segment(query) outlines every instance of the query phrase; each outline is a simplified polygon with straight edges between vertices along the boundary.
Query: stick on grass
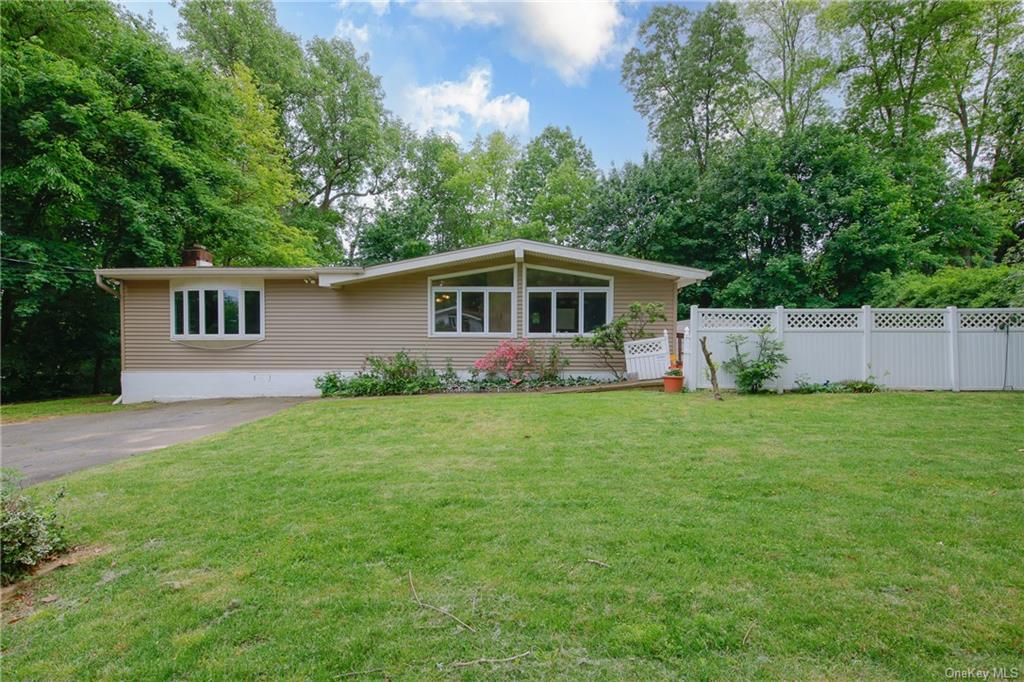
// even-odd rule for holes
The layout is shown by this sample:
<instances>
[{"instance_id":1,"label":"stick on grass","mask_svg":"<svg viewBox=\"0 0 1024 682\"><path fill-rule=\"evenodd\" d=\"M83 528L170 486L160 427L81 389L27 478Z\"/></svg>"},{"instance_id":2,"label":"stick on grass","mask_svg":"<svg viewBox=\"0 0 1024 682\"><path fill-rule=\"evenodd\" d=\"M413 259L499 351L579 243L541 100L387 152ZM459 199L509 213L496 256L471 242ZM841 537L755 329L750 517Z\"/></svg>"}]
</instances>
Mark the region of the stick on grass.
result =
<instances>
[{"instance_id":1,"label":"stick on grass","mask_svg":"<svg viewBox=\"0 0 1024 682\"><path fill-rule=\"evenodd\" d=\"M469 630L476 633L476 629L446 610L428 603L422 601L417 592L414 585L411 570L408 573L410 587L413 595L414 600L419 606L433 610L450 618Z\"/></svg>"},{"instance_id":2,"label":"stick on grass","mask_svg":"<svg viewBox=\"0 0 1024 682\"><path fill-rule=\"evenodd\" d=\"M469 661L457 661L452 663L447 667L456 668L461 668L484 664L499 664L514 661L531 655L532 651L528 651L506 658L497 659L491 658L481 658Z\"/></svg>"}]
</instances>

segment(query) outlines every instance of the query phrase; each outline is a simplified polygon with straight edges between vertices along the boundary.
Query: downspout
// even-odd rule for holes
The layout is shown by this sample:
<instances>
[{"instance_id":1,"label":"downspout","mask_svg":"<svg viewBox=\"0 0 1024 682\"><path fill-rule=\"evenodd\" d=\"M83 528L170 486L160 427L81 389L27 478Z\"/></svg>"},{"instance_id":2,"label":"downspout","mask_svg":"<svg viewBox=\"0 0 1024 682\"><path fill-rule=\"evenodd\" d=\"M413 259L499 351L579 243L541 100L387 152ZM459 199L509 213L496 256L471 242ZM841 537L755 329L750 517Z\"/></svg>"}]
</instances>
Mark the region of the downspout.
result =
<instances>
[{"instance_id":1,"label":"downspout","mask_svg":"<svg viewBox=\"0 0 1024 682\"><path fill-rule=\"evenodd\" d=\"M107 284L103 279L101 275L97 272L95 275L95 283L99 288L117 299L118 296L118 292ZM120 395L113 401L112 405L121 405L123 396Z\"/></svg>"},{"instance_id":2,"label":"downspout","mask_svg":"<svg viewBox=\"0 0 1024 682\"><path fill-rule=\"evenodd\" d=\"M107 293L115 297L118 297L118 292L107 284L99 273L95 273L95 281L98 287Z\"/></svg>"}]
</instances>

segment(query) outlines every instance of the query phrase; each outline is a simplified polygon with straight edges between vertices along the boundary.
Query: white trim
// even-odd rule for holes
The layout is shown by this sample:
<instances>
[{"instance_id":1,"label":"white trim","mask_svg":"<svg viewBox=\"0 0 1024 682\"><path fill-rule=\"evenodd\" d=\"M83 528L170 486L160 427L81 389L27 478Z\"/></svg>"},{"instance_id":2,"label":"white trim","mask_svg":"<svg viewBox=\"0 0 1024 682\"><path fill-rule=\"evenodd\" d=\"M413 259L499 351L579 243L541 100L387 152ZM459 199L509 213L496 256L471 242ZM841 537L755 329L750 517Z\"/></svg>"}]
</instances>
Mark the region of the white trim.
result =
<instances>
[{"instance_id":1,"label":"white trim","mask_svg":"<svg viewBox=\"0 0 1024 682\"><path fill-rule=\"evenodd\" d=\"M169 332L171 340L177 342L211 341L222 342L257 341L265 339L266 327L266 295L263 280L185 281L177 280L170 282L169 291ZM224 290L234 290L239 292L238 334L225 334L224 315ZM256 334L245 333L245 293L258 290L260 297L260 332ZM207 291L217 291L218 321L218 333L214 334L205 333L205 295ZM189 313L188 294L191 290L199 292L199 333L189 333ZM178 334L175 329L175 294L182 293L183 304L182 333Z\"/></svg>"},{"instance_id":2,"label":"white trim","mask_svg":"<svg viewBox=\"0 0 1024 682\"><path fill-rule=\"evenodd\" d=\"M577 336L591 337L594 332L584 332L584 293L604 293L606 297L606 311L604 324L608 324L613 319L614 311L614 276L524 263L524 283L523 322L524 338L573 338ZM562 287L532 287L528 285L529 280L528 269L534 269L604 280L608 282L608 286ZM529 297L530 293L551 293L551 332L531 332L529 324ZM557 298L558 293L576 293L578 298L577 332L556 332Z\"/></svg>"},{"instance_id":3,"label":"white trim","mask_svg":"<svg viewBox=\"0 0 1024 682\"><path fill-rule=\"evenodd\" d=\"M515 309L516 309L515 293L518 286L518 274L515 264L499 266L428 276L427 280L428 326L428 337L435 338L515 338L517 330ZM513 278L512 287L484 286L435 286L434 281L488 272L502 271L512 269ZM462 295L464 293L484 293L484 302L483 321L485 332L465 332L461 331L462 309ZM510 293L510 317L511 332L489 332L489 305L490 293ZM450 292L456 294L455 332L439 332L434 330L435 314L435 296L437 292L445 293Z\"/></svg>"},{"instance_id":4,"label":"white trim","mask_svg":"<svg viewBox=\"0 0 1024 682\"><path fill-rule=\"evenodd\" d=\"M532 254L577 261L581 263L644 273L648 275L675 279L678 286L684 286L704 279L711 275L709 271L657 262L520 239L516 239L453 251L367 267L361 272L326 272L319 275L319 284L324 287L339 286L352 282L365 281L407 272L431 269L459 262L505 255L512 256L517 262L527 254Z\"/></svg>"}]
</instances>

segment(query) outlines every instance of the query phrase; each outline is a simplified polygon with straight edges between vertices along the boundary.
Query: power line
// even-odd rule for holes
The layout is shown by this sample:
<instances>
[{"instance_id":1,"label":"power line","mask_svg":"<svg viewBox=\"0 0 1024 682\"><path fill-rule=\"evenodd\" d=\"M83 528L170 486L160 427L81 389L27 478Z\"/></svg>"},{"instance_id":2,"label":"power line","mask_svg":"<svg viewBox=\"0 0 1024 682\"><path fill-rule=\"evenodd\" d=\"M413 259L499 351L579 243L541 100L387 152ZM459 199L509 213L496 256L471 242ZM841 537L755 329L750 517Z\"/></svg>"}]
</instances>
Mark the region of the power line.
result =
<instances>
[{"instance_id":1,"label":"power line","mask_svg":"<svg viewBox=\"0 0 1024 682\"><path fill-rule=\"evenodd\" d=\"M16 263L32 265L72 271L93 272L92 268L84 268L65 265L57 263L47 263L36 261L12 258L4 256L0 256L2 260Z\"/></svg>"}]
</instances>

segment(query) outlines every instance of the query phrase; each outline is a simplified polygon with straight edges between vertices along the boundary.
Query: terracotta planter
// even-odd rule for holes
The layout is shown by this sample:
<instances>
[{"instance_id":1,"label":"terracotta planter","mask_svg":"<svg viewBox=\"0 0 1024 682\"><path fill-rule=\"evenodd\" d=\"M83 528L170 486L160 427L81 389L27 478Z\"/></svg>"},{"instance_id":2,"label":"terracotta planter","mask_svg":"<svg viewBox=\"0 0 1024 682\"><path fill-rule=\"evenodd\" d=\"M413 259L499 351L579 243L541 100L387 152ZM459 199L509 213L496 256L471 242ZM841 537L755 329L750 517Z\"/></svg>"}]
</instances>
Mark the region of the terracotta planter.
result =
<instances>
[{"instance_id":1,"label":"terracotta planter","mask_svg":"<svg viewBox=\"0 0 1024 682\"><path fill-rule=\"evenodd\" d=\"M682 391L683 381L683 376L663 376L664 393L678 393Z\"/></svg>"}]
</instances>

